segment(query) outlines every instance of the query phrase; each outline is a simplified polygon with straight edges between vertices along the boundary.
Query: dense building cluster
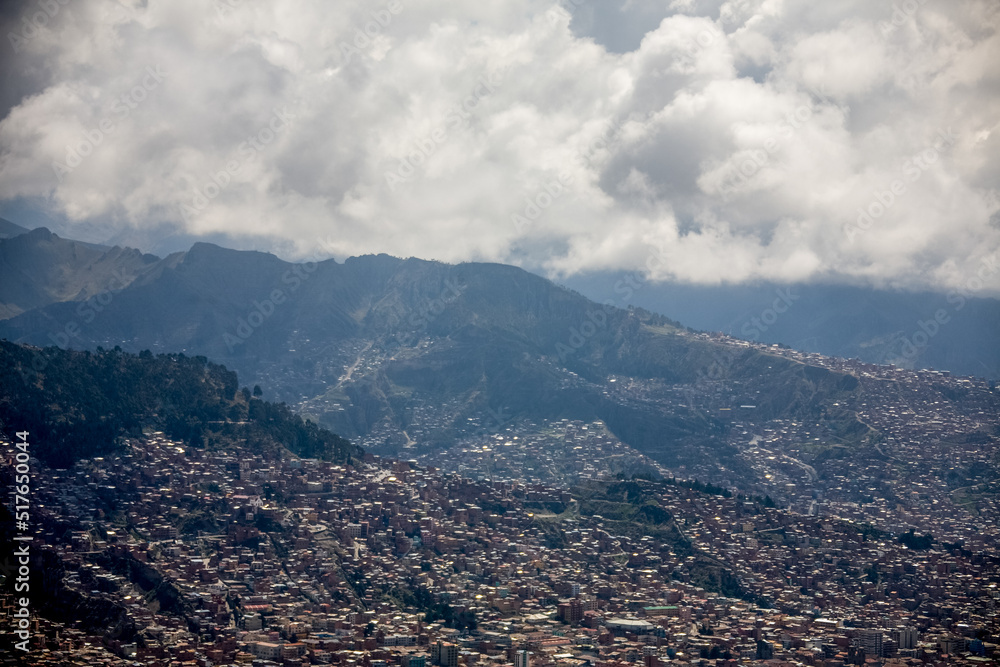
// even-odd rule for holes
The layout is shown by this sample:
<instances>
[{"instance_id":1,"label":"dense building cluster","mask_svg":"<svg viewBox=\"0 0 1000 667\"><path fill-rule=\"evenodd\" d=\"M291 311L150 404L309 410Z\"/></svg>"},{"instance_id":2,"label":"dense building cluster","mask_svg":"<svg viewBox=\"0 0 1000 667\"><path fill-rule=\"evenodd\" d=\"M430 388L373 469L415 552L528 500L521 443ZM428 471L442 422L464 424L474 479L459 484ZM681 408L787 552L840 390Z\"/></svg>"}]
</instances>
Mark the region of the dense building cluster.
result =
<instances>
[{"instance_id":1,"label":"dense building cluster","mask_svg":"<svg viewBox=\"0 0 1000 667\"><path fill-rule=\"evenodd\" d=\"M429 465L476 479L534 482L566 486L589 480L604 479L620 475L631 477L636 475L661 476L667 474L667 469L618 439L600 421L587 424L574 420L564 419L558 421L537 423L527 420L514 422L499 434L484 434L461 439L453 447L419 454L415 460L421 465Z\"/></svg>"},{"instance_id":2,"label":"dense building cluster","mask_svg":"<svg viewBox=\"0 0 1000 667\"><path fill-rule=\"evenodd\" d=\"M34 615L31 653L6 657L26 664L81 665L282 665L337 664L352 667L488 666L619 667L676 664L718 665L973 664L1000 656L995 642L1000 578L995 533L965 534L961 544L908 542L859 522L771 507L754 498L709 494L677 482L614 482L573 488L495 480L476 481L408 463L367 459L340 466L290 455L268 458L252 451L200 451L151 433L120 455L82 461L69 470L38 469L34 482L37 585L53 594L55 605ZM4 614L9 622L12 600L4 598Z\"/></svg>"}]
</instances>

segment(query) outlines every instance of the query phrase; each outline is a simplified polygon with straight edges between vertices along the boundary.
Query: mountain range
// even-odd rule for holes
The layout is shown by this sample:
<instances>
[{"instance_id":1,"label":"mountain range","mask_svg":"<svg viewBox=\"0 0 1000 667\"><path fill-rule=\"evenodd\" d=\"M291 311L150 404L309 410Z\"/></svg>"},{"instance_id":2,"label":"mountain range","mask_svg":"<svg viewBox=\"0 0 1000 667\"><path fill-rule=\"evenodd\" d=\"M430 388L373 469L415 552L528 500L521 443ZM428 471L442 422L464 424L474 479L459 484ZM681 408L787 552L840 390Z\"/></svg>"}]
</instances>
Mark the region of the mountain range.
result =
<instances>
[{"instance_id":1,"label":"mountain range","mask_svg":"<svg viewBox=\"0 0 1000 667\"><path fill-rule=\"evenodd\" d=\"M964 375L1000 380L1000 301L984 295L973 280L967 288L943 293L868 288L848 285L796 284L698 285L648 282L633 274L594 273L568 278L564 284L599 302L611 302L623 307L632 305L668 314L693 329L722 332L738 338L767 343L780 343L802 351L914 369L941 369ZM780 312L772 311L776 298L790 306ZM937 314L943 321L934 326Z\"/></svg>"},{"instance_id":2,"label":"mountain range","mask_svg":"<svg viewBox=\"0 0 1000 667\"><path fill-rule=\"evenodd\" d=\"M86 300L104 291L124 288L137 275L158 261L155 256L145 255L137 250L117 247L110 248L81 242L64 240L43 228L22 232L20 228L4 220L0 223L0 265L0 318L6 319L30 310L58 302Z\"/></svg>"},{"instance_id":3,"label":"mountain range","mask_svg":"<svg viewBox=\"0 0 1000 667\"><path fill-rule=\"evenodd\" d=\"M7 275L20 281L2 294L7 312L24 311L0 321L0 336L19 343L90 349L119 347L125 351L201 355L238 372L243 384L261 384L269 399L286 402L301 414L379 454L412 456L482 434L508 431L516 424L541 425L559 419L598 421L623 442L665 465L711 465L730 481L750 476L731 443L733 434L777 420L810 424L830 447L854 449L876 447L880 434L858 420L857 407L867 399L854 373L786 354L778 347L689 330L674 320L640 308L604 305L521 269L498 264L468 263L455 265L378 255L294 265L267 253L231 250L204 243L161 259L132 250L86 246L39 229L0 240Z\"/></svg>"}]
</instances>

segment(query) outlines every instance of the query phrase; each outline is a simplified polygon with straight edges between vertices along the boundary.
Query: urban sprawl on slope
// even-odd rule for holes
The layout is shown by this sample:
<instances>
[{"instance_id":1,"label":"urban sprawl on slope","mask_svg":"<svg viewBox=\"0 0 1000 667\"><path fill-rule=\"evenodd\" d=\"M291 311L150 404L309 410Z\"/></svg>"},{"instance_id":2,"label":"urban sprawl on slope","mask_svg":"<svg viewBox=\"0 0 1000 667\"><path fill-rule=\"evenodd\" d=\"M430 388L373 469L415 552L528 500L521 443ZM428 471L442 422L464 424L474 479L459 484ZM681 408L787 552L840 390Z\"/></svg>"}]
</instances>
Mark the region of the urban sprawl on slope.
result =
<instances>
[{"instance_id":1,"label":"urban sprawl on slope","mask_svg":"<svg viewBox=\"0 0 1000 667\"><path fill-rule=\"evenodd\" d=\"M994 515L953 512L928 545L916 533L906 546L891 529L938 520L883 503L873 510L885 520L870 526L871 510L824 500L822 515L770 507L758 497L709 494L680 484L637 480L605 482L602 504L587 501L588 482L577 488L484 479L476 482L432 467L374 458L338 465L286 455L271 460L250 451L209 451L190 448L152 432L119 454L79 462L69 470L50 470L33 461L34 576L55 600L48 614L34 613L32 651L2 658L7 664L272 665L336 664L354 667L493 665L592 667L674 664L725 665L976 664L1000 655L997 644L998 556ZM625 508L638 501L665 511L655 522L641 525L593 511L594 507ZM888 442L886 456L901 456L902 443ZM10 623L14 601L3 598L5 623ZM673 528L678 539L662 540L663 528ZM582 424L562 425L580 435ZM753 446L766 447L767 432ZM935 488L914 487L931 497Z\"/></svg>"}]
</instances>

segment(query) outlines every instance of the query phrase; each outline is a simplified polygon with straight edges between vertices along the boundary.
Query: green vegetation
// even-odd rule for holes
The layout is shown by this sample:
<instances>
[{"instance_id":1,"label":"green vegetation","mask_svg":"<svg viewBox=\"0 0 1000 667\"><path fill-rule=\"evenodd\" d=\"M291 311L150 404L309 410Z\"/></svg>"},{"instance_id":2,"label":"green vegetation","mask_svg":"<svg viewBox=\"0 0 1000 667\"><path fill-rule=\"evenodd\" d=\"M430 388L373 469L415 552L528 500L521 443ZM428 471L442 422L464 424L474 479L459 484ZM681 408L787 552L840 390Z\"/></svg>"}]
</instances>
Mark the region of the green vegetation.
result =
<instances>
[{"instance_id":1,"label":"green vegetation","mask_svg":"<svg viewBox=\"0 0 1000 667\"><path fill-rule=\"evenodd\" d=\"M271 404L238 390L237 374L202 357L188 357L182 354L152 355L148 350L134 356L118 349L94 352L63 350L55 347L37 349L0 340L0 428L9 436L16 430L30 431L35 455L52 467L67 467L80 458L88 458L115 451L126 437L139 437L144 429L160 429L169 437L195 447L223 447L232 442L246 442L261 450L285 448L297 455L342 461L362 451L347 441L293 414L285 404Z\"/></svg>"},{"instance_id":2,"label":"green vegetation","mask_svg":"<svg viewBox=\"0 0 1000 667\"><path fill-rule=\"evenodd\" d=\"M456 611L451 605L444 603L439 603L428 608L425 615L425 622L430 623L440 620L445 623L446 627L453 628L462 631L466 630L473 631L477 628L477 622L475 614L468 610Z\"/></svg>"},{"instance_id":3,"label":"green vegetation","mask_svg":"<svg viewBox=\"0 0 1000 667\"><path fill-rule=\"evenodd\" d=\"M542 534L544 542L549 548L563 548L568 545L561 524L564 519L588 519L599 522L608 533L636 540L648 537L656 541L662 550L669 550L681 556L694 556L685 573L674 572L676 578L686 577L690 583L730 597L750 599L739 581L730 570L718 561L696 549L680 530L671 514L656 501L657 489L664 481L652 482L634 479L614 482L593 482L570 489L576 501L563 514L535 517L535 525ZM629 556L622 554L621 558L624 563Z\"/></svg>"},{"instance_id":4,"label":"green vegetation","mask_svg":"<svg viewBox=\"0 0 1000 667\"><path fill-rule=\"evenodd\" d=\"M911 529L899 537L899 542L910 549L919 550L926 550L932 547L934 540L933 536L929 533L922 536L916 535L914 529Z\"/></svg>"}]
</instances>

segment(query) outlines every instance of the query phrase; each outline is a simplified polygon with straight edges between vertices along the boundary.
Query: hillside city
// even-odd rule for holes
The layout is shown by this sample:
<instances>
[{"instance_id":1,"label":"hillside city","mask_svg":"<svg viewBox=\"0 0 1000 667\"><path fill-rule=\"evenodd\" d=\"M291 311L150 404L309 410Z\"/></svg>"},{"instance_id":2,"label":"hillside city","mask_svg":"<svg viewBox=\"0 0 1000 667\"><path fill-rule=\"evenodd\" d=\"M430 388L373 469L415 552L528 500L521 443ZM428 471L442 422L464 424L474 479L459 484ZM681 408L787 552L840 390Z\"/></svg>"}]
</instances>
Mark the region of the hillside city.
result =
<instances>
[{"instance_id":1,"label":"hillside city","mask_svg":"<svg viewBox=\"0 0 1000 667\"><path fill-rule=\"evenodd\" d=\"M599 423L563 422L538 425L510 424L428 462L365 458L343 464L249 451L196 449L151 431L118 454L80 461L68 470L47 469L33 459L34 580L57 604L32 617L33 649L27 656L2 656L3 664L100 665L342 665L346 667L501 667L655 667L668 664L729 665L979 664L1000 658L997 518L990 477L968 488L953 488L936 472L991 464L994 453L968 437L942 449L944 434L974 433L973 422L996 415L994 395L979 381L854 364L853 370L884 403L858 416L887 435L872 452L827 458L816 468L799 460L808 425L776 423L744 434L741 454L767 484L745 495L690 479L713 480L698 469L668 470L618 442ZM934 395L943 386L963 392L964 414L934 410ZM880 397L877 387L889 376L913 395ZM13 448L5 442L6 471L13 467ZM14 601L3 598L5 620L12 618Z\"/></svg>"},{"instance_id":2,"label":"hillside city","mask_svg":"<svg viewBox=\"0 0 1000 667\"><path fill-rule=\"evenodd\" d=\"M403 436L385 420L358 442L368 451L394 458L410 459L479 480L532 481L563 486L619 474L692 479L775 499L778 503L799 513L848 519L897 533L912 528L961 541L977 531L954 520L971 512L986 526L998 525L1000 506L996 502L1000 395L995 383L979 378L953 376L948 371L912 370L802 352L783 347L739 340L720 334L691 334L696 338L722 343L734 352L715 361L720 370L709 368L698 383L682 385L611 375L599 390L622 405L643 405L669 416L699 410L727 424L723 443L737 453L734 461L721 461L713 452L691 443L684 461L669 467L617 439L601 422L536 422L499 409L469 418L467 429L450 448L420 446L433 432L452 422L462 407L458 402L418 405ZM876 435L866 445L842 444L824 423L757 417L755 405L745 401L757 391L729 379L725 368L738 351L747 348L857 377L860 398L838 407ZM563 389L571 391L593 383L553 364L565 377ZM408 444L398 449L389 444L404 436Z\"/></svg>"},{"instance_id":3,"label":"hillside city","mask_svg":"<svg viewBox=\"0 0 1000 667\"><path fill-rule=\"evenodd\" d=\"M0 667L963 667L1000 666L1000 0L372 0L0 0L0 132Z\"/></svg>"}]
</instances>

